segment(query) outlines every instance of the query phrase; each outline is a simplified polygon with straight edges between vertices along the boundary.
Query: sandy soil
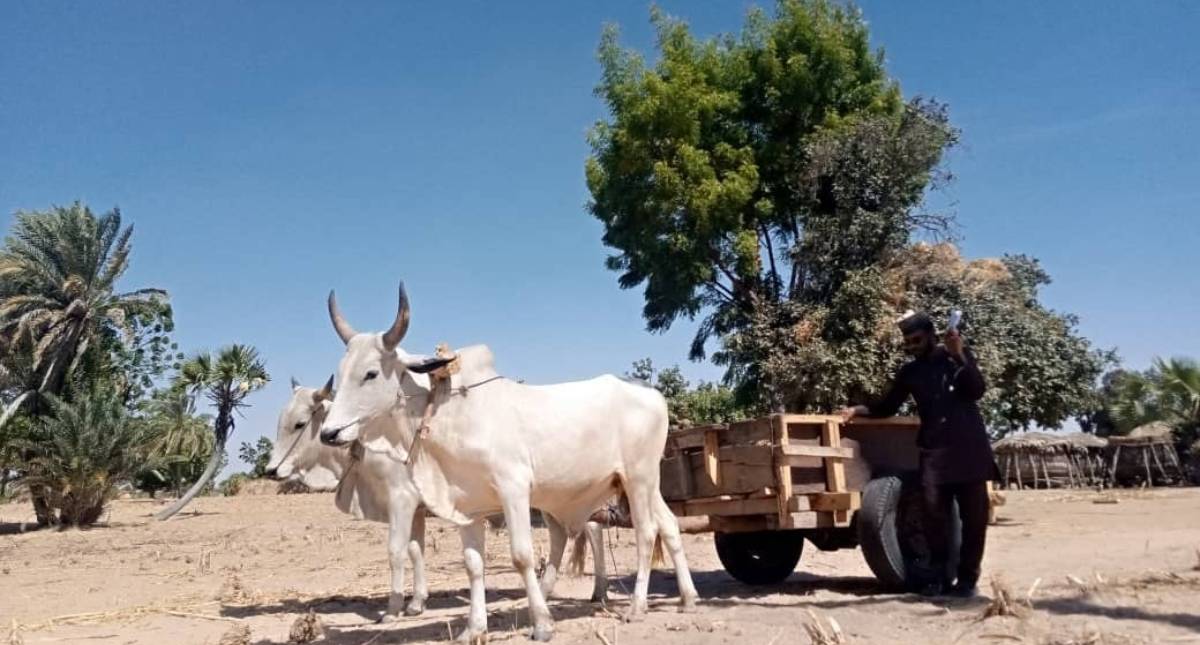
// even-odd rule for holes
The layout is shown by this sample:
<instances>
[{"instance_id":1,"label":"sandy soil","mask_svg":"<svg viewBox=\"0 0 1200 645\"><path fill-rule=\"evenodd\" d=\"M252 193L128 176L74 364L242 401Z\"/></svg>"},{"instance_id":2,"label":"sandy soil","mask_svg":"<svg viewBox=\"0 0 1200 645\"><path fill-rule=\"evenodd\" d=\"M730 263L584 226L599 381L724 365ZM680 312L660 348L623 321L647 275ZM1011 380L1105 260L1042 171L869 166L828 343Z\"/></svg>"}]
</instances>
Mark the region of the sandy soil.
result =
<instances>
[{"instance_id":1,"label":"sandy soil","mask_svg":"<svg viewBox=\"0 0 1200 645\"><path fill-rule=\"evenodd\" d=\"M627 529L608 532L618 573L607 610L588 603L591 578L563 578L551 606L558 628L556 642L625 643L810 643L805 623L832 618L841 626L847 643L1200 643L1200 488L1118 492L1116 505L1094 492L1012 492L989 536L985 575L1000 576L1019 599L1037 584L1026 616L981 619L989 601L932 600L880 592L857 550L822 553L808 546L796 574L783 585L752 589L733 580L721 569L708 535L687 536L687 552L703 602L697 614L677 614L674 579L669 571L653 574L652 611L644 622L630 625L617 620L632 584L633 540ZM325 642L359 645L443 640L461 627L467 606L457 535L443 523L431 524L429 563L432 596L427 614L386 626L374 623L386 603L385 526L353 520L337 512L328 494L200 499L176 520L164 524L149 521L158 502L135 500L115 501L106 525L89 530L22 532L20 522L29 520L28 505L0 505L0 640L13 628L24 643L215 643L238 622L250 627L253 643L286 643L291 623L311 607L325 626ZM495 531L488 540L488 595L492 641L525 642L527 621L522 588L509 567L506 535ZM538 530L539 550L546 552L546 531Z\"/></svg>"}]
</instances>

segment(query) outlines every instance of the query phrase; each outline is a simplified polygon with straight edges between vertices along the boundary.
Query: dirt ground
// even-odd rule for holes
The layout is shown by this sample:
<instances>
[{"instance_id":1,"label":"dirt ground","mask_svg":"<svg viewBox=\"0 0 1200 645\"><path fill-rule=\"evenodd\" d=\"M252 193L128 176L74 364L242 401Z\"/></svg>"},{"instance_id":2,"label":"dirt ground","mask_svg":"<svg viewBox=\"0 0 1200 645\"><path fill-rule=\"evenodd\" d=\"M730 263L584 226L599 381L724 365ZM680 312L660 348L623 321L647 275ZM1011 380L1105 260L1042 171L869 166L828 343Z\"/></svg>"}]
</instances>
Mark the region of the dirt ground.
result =
<instances>
[{"instance_id":1,"label":"dirt ground","mask_svg":"<svg viewBox=\"0 0 1200 645\"><path fill-rule=\"evenodd\" d=\"M1032 608L1021 617L982 618L989 601L933 600L881 592L856 549L826 553L807 546L798 570L784 585L753 589L731 579L719 565L709 535L686 536L687 553L702 600L698 613L678 614L672 572L656 571L651 582L651 613L642 623L624 624L618 619L632 585L633 537L629 530L608 531L617 572L608 609L589 604L591 577L561 579L550 607L557 622L556 642L606 645L693 643L810 643L806 624L836 620L848 643L1200 643L1200 489L1163 489L1100 494L1088 491L1011 492L990 535L984 574L1000 577L1018 600L1032 592ZM444 523L431 523L428 557L431 595L427 614L386 626L374 623L386 604L387 574L383 525L353 520L335 510L330 494L199 499L175 521L154 524L149 517L160 503L146 500L115 501L106 525L88 530L22 532L21 522L29 520L29 505L0 505L0 635L16 643L215 643L238 622L251 628L251 643L284 643L294 620L312 608L325 627L324 642L353 645L440 641L461 630L466 611L466 592L456 533ZM491 641L525 642L527 621L522 587L510 567L505 533L498 531L488 537L488 595ZM538 530L539 550L546 552L546 532Z\"/></svg>"}]
</instances>

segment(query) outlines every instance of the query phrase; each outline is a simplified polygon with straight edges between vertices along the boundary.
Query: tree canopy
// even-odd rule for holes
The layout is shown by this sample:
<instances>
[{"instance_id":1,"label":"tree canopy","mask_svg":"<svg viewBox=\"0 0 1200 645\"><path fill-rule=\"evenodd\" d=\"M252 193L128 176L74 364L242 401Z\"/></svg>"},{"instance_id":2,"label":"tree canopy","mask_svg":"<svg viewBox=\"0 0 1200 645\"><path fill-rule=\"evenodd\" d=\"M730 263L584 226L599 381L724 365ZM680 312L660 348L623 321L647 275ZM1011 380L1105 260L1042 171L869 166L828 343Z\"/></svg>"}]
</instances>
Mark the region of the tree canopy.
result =
<instances>
[{"instance_id":1,"label":"tree canopy","mask_svg":"<svg viewBox=\"0 0 1200 645\"><path fill-rule=\"evenodd\" d=\"M1037 287L1049 279L1035 261L1018 256L988 263L1004 276L986 289L972 289L973 274L956 254L943 276L925 271L914 243L922 237L945 238L954 235L954 215L929 209L925 194L952 179L942 160L959 137L943 104L919 98L904 100L898 82L886 72L882 51L870 48L867 24L856 10L821 0L781 0L772 16L752 9L740 34L698 40L684 23L653 9L659 58L652 66L637 52L620 47L616 27L605 28L599 46L601 79L596 91L608 106L608 116L592 128L586 171L591 214L604 224L603 242L614 251L606 260L622 288L643 287L646 328L659 333L682 318L699 322L689 353L693 360L705 359L714 340L713 360L723 366L740 404L766 410L826 411L879 393L900 358L893 323L903 304L944 316L950 306L964 309L996 390L984 408L997 431L1037 424L1053 426L1080 412L1107 359L1076 333L1074 317L1050 311L1037 303Z\"/></svg>"}]
</instances>

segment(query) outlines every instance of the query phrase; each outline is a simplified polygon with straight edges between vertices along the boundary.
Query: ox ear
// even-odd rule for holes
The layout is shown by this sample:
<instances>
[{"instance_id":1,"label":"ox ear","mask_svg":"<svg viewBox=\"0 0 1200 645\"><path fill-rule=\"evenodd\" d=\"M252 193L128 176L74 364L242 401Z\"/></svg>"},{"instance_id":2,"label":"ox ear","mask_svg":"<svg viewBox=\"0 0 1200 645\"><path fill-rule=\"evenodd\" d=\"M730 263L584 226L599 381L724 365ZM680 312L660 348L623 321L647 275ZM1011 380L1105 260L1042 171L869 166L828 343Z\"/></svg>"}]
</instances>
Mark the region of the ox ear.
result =
<instances>
[{"instance_id":1,"label":"ox ear","mask_svg":"<svg viewBox=\"0 0 1200 645\"><path fill-rule=\"evenodd\" d=\"M414 356L409 356L400 360L409 371L422 374L431 372L445 366L454 360L454 357L436 357Z\"/></svg>"},{"instance_id":2,"label":"ox ear","mask_svg":"<svg viewBox=\"0 0 1200 645\"><path fill-rule=\"evenodd\" d=\"M333 389L334 377L332 374L322 388L314 392L312 396L313 403L318 403L332 399Z\"/></svg>"},{"instance_id":3,"label":"ox ear","mask_svg":"<svg viewBox=\"0 0 1200 645\"><path fill-rule=\"evenodd\" d=\"M299 382L292 376L290 380L291 387L294 392L300 388L301 386Z\"/></svg>"}]
</instances>

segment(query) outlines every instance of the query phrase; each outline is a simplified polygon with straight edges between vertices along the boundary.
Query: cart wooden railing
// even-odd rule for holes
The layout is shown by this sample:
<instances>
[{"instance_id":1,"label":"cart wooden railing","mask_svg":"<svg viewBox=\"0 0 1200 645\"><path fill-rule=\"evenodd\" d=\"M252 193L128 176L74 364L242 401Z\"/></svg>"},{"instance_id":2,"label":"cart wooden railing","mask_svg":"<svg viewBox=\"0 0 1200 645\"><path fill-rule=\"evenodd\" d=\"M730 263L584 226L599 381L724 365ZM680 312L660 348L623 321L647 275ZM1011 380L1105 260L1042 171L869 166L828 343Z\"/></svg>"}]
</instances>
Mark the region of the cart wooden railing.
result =
<instances>
[{"instance_id":1,"label":"cart wooden railing","mask_svg":"<svg viewBox=\"0 0 1200 645\"><path fill-rule=\"evenodd\" d=\"M867 436L845 437L843 432L860 435L859 430L872 430L870 437L904 433L888 443L899 447L914 446L915 431L919 424L915 418L857 419L844 423L840 417L827 415L778 414L763 418L734 423L699 426L671 432L662 464L661 489L676 516L696 516L697 522L680 522L685 529L733 532L774 529L811 529L849 527L854 512L861 506L861 492L876 466L888 455L888 446L878 446L880 441Z\"/></svg>"}]
</instances>

